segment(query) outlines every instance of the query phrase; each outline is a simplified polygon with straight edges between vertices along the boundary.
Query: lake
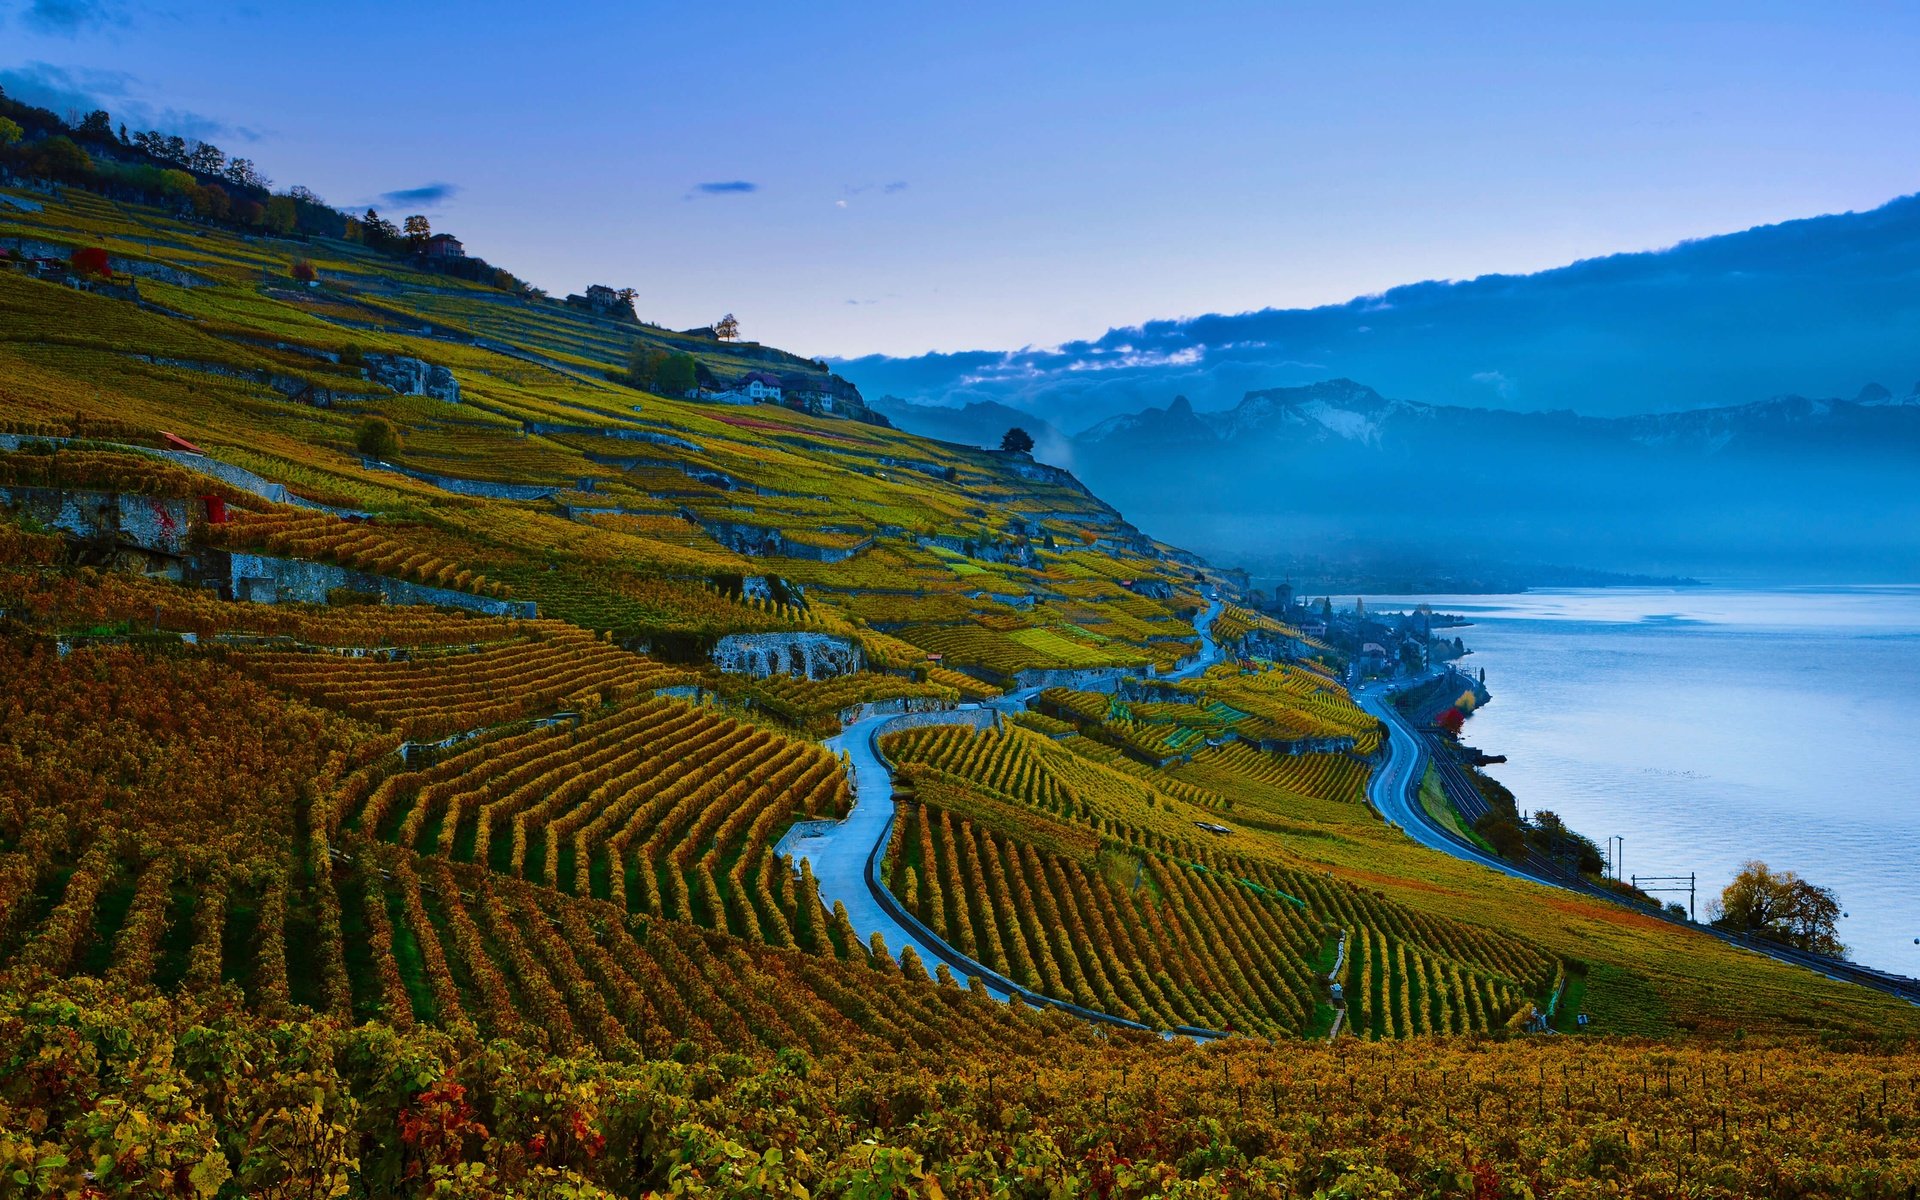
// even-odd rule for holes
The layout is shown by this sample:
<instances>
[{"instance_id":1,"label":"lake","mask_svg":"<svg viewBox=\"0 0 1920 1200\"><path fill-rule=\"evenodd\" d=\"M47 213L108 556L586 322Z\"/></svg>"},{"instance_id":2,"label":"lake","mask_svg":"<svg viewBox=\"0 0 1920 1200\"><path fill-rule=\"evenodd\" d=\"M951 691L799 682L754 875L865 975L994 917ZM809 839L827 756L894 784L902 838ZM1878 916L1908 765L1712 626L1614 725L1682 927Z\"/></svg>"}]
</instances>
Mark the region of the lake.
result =
<instances>
[{"instance_id":1,"label":"lake","mask_svg":"<svg viewBox=\"0 0 1920 1200\"><path fill-rule=\"evenodd\" d=\"M1474 622L1457 632L1472 652L1462 666L1485 670L1493 701L1470 718L1465 740L1511 761L1486 769L1514 792L1522 810L1551 809L1597 843L1621 834L1625 875L1699 875L1699 914L1746 860L1757 858L1834 890L1848 915L1839 928L1856 961L1920 977L1920 764L1920 586L1749 590L1705 587L1690 589L1587 589L1486 596L1366 597L1369 607L1393 611L1421 601Z\"/></svg>"}]
</instances>

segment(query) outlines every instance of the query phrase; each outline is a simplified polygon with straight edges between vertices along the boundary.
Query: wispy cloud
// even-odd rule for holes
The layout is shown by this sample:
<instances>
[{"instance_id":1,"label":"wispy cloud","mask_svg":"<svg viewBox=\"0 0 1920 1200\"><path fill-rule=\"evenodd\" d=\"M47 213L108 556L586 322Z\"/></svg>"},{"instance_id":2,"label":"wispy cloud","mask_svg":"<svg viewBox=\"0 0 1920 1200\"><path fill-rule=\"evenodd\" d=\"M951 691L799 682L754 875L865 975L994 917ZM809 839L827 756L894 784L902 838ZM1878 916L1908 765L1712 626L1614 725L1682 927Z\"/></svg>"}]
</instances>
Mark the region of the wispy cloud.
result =
<instances>
[{"instance_id":1,"label":"wispy cloud","mask_svg":"<svg viewBox=\"0 0 1920 1200\"><path fill-rule=\"evenodd\" d=\"M22 24L36 32L59 36L74 37L88 30L111 27L123 27L130 23L124 6L107 0L31 0L21 15Z\"/></svg>"},{"instance_id":2,"label":"wispy cloud","mask_svg":"<svg viewBox=\"0 0 1920 1200\"><path fill-rule=\"evenodd\" d=\"M0 87L11 98L62 114L107 109L114 119L134 129L154 129L192 139L238 138L254 142L261 135L255 130L234 126L192 111L153 106L138 98L139 79L123 71L83 68L69 68L37 61L18 67L0 68Z\"/></svg>"},{"instance_id":3,"label":"wispy cloud","mask_svg":"<svg viewBox=\"0 0 1920 1200\"><path fill-rule=\"evenodd\" d=\"M906 190L910 185L905 181L892 181L883 183L848 184L843 187L843 197L833 201L836 207L842 209L849 208L849 197L873 193L884 195L893 195Z\"/></svg>"},{"instance_id":4,"label":"wispy cloud","mask_svg":"<svg viewBox=\"0 0 1920 1200\"><path fill-rule=\"evenodd\" d=\"M1474 373L1470 376L1473 382L1491 386L1502 398L1511 398L1514 393L1514 385L1512 380L1499 370L1488 370Z\"/></svg>"},{"instance_id":5,"label":"wispy cloud","mask_svg":"<svg viewBox=\"0 0 1920 1200\"><path fill-rule=\"evenodd\" d=\"M713 196L740 195L754 193L760 190L760 185L750 181L738 180L714 181L696 183L689 195L689 199L696 195Z\"/></svg>"},{"instance_id":6,"label":"wispy cloud","mask_svg":"<svg viewBox=\"0 0 1920 1200\"><path fill-rule=\"evenodd\" d=\"M461 189L456 185L444 182L433 182L418 187L394 190L379 194L376 202L392 207L435 208L454 197Z\"/></svg>"}]
</instances>

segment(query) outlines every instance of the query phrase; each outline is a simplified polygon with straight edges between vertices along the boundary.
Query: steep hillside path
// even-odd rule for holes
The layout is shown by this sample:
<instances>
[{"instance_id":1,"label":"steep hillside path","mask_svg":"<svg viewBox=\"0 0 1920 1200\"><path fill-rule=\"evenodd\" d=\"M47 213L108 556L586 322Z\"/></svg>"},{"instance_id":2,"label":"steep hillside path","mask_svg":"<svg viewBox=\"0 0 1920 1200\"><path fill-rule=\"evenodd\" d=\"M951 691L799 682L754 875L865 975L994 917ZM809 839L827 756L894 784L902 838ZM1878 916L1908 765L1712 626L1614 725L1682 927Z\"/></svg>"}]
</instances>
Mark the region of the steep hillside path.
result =
<instances>
[{"instance_id":1,"label":"steep hillside path","mask_svg":"<svg viewBox=\"0 0 1920 1200\"><path fill-rule=\"evenodd\" d=\"M911 945L929 972L944 962L959 980L977 975L989 993L1004 1001L1015 994L1036 1005L1062 1008L1093 1020L1138 1027L1136 1023L1075 1006L1032 992L960 953L913 917L885 888L879 870L895 817L892 770L877 746L878 740L893 724L936 723L945 715L955 724L973 724L1023 710L1042 689L1034 686L980 703L963 704L949 714L880 715L861 720L825 742L827 749L848 754L854 789L854 808L844 820L798 822L776 844L774 853L810 863L824 905L844 904L853 929L864 942L878 931L894 956ZM1197 625L1202 647L1193 661L1161 678L1193 677L1219 661L1221 653L1210 632L1224 605L1216 596ZM1175 1031L1197 1037L1221 1037L1216 1031L1184 1028Z\"/></svg>"},{"instance_id":2,"label":"steep hillside path","mask_svg":"<svg viewBox=\"0 0 1920 1200\"><path fill-rule=\"evenodd\" d=\"M1511 877L1574 892L1615 903L1686 929L1788 964L1803 967L1837 981L1855 983L1920 1005L1920 981L1831 957L1803 952L1646 909L1568 872L1552 869L1533 858L1519 868L1500 861L1434 823L1418 800L1418 789L1430 759L1424 740L1415 733L1391 702L1396 689L1388 684L1377 684L1355 691L1354 698L1363 709L1383 722L1389 733L1389 761L1373 773L1368 786L1370 800L1381 816L1421 845L1500 872Z\"/></svg>"}]
</instances>

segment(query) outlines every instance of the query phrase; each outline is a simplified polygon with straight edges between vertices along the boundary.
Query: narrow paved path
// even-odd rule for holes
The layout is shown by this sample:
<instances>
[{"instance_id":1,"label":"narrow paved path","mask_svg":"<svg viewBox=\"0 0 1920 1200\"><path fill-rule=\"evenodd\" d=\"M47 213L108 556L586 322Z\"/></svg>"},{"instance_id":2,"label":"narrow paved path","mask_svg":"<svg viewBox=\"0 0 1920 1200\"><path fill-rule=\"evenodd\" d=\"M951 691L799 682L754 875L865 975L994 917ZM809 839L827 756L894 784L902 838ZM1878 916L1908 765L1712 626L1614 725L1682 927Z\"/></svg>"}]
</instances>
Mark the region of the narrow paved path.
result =
<instances>
[{"instance_id":1,"label":"narrow paved path","mask_svg":"<svg viewBox=\"0 0 1920 1200\"><path fill-rule=\"evenodd\" d=\"M829 750L849 755L855 802L847 818L837 822L810 821L797 824L776 844L775 855L790 855L795 863L810 862L823 904L830 910L837 901L845 906L853 929L865 943L877 930L896 959L905 947L912 946L930 974L941 961L952 963L962 958L946 943L929 944L930 939L911 931L886 908L868 882L867 865L883 849L892 827L895 809L891 774L874 745L882 727L895 719L893 713L865 718L824 743ZM1006 1000L1010 992L984 980L997 999ZM966 972L955 971L962 984Z\"/></svg>"},{"instance_id":2,"label":"narrow paved path","mask_svg":"<svg viewBox=\"0 0 1920 1200\"><path fill-rule=\"evenodd\" d=\"M1511 877L1605 900L1781 962L1809 969L1836 981L1855 983L1920 1005L1920 981L1846 961L1801 951L1684 920L1634 904L1573 874L1542 869L1535 863L1529 870L1502 862L1436 824L1418 800L1418 790L1429 760L1425 746L1391 702L1397 688L1390 684L1373 684L1353 692L1357 704L1383 722L1388 732L1389 759L1369 780L1369 797L1379 814L1421 845L1489 868ZM1404 686L1418 686L1437 671Z\"/></svg>"},{"instance_id":3,"label":"narrow paved path","mask_svg":"<svg viewBox=\"0 0 1920 1200\"><path fill-rule=\"evenodd\" d=\"M961 981L978 974L989 992L1003 1001L1016 991L1032 1002L1058 1003L987 972L923 927L911 928L896 899L884 894L877 867L894 822L893 777L874 743L895 714L867 717L824 743L828 749L849 755L855 801L848 817L838 822L812 821L797 823L777 842L774 853L810 863L824 904L830 911L836 900L845 906L853 929L865 943L877 930L896 958L904 947L912 945L930 974L944 961ZM1210 631L1224 604L1216 597L1197 625L1202 647L1192 662L1159 678L1189 679L1219 661L1220 653ZM982 702L960 705L959 710L992 710L1002 715L1022 711L1043 688L1030 687Z\"/></svg>"}]
</instances>

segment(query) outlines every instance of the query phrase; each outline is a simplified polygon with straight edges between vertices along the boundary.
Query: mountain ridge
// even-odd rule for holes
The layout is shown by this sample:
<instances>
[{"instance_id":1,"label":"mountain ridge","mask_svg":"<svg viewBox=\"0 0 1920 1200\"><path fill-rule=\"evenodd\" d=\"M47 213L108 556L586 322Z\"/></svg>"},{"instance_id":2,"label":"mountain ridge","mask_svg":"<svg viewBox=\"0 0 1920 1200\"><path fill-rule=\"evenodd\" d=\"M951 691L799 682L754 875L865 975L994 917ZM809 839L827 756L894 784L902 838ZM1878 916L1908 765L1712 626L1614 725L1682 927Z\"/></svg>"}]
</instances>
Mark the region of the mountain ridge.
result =
<instances>
[{"instance_id":1,"label":"mountain ridge","mask_svg":"<svg viewBox=\"0 0 1920 1200\"><path fill-rule=\"evenodd\" d=\"M1414 282L1336 304L1145 322L1054 347L833 360L835 367L869 394L942 405L995 400L1065 427L1083 427L1174 394L1187 394L1201 409L1227 406L1250 389L1346 376L1431 403L1613 415L1702 406L1740 395L1832 392L1846 380L1911 377L1918 367L1911 334L1920 311L1920 198L1907 194L1871 210L1806 217L1683 241L1670 247L1600 256L1533 273Z\"/></svg>"},{"instance_id":2,"label":"mountain ridge","mask_svg":"<svg viewBox=\"0 0 1920 1200\"><path fill-rule=\"evenodd\" d=\"M1510 574L1519 564L1547 562L1636 575L1897 578L1920 569L1920 511L1906 482L1920 456L1920 391L1901 396L1875 382L1846 399L1785 393L1739 404L1605 418L1566 411L1523 412L1399 399L1351 378L1249 390L1231 407L1202 411L1186 396L1095 422L1054 452L1147 531L1179 529L1186 544L1216 561L1250 566L1332 552L1356 556L1359 574L1395 571L1410 556L1481 562ZM951 409L941 436L953 437L968 411L993 419L974 422L974 439L993 445L1007 408ZM924 406L882 405L902 428L919 431Z\"/></svg>"}]
</instances>

